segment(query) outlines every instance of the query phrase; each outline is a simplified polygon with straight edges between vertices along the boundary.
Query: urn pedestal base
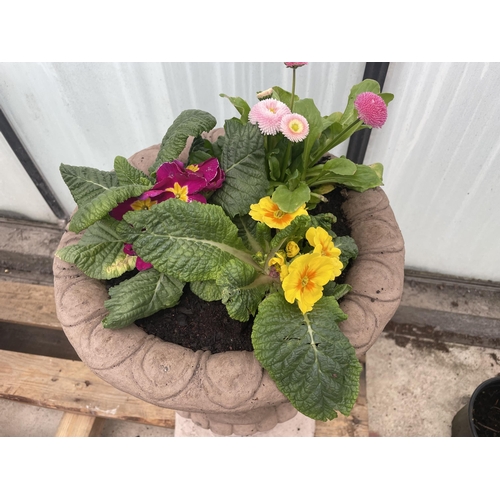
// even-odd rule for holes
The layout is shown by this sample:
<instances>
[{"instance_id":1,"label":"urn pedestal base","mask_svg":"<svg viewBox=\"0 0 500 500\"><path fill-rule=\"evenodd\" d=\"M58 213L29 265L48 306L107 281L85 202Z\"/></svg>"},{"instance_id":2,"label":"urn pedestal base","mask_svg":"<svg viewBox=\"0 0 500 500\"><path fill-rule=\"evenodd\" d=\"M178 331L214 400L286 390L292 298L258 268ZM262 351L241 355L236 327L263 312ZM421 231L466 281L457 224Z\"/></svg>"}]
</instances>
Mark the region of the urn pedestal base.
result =
<instances>
[{"instance_id":1,"label":"urn pedestal base","mask_svg":"<svg viewBox=\"0 0 500 500\"><path fill-rule=\"evenodd\" d=\"M194 423L191 419L180 416L185 412L176 412L174 437L240 437L244 436L259 437L314 437L316 424L315 420L298 413L292 418L283 423L279 423L270 430L266 431L259 431L252 433L242 435L233 433L228 436L219 434Z\"/></svg>"}]
</instances>

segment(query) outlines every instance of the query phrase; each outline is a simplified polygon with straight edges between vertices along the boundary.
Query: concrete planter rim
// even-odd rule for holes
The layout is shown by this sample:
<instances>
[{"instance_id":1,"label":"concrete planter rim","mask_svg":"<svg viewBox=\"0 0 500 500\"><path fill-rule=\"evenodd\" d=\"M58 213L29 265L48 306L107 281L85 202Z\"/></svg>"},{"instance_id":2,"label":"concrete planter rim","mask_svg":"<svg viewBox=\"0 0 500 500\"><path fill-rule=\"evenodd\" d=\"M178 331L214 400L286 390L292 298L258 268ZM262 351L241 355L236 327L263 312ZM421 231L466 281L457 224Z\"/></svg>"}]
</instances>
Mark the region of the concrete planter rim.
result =
<instances>
[{"instance_id":1,"label":"concrete planter rim","mask_svg":"<svg viewBox=\"0 0 500 500\"><path fill-rule=\"evenodd\" d=\"M106 314L104 302L108 297L104 284L86 276L74 266L66 263L55 257L54 262L54 285L57 314L66 335L82 360L93 372L118 389L156 405L182 411L184 415L193 414L219 416L223 426L241 424L247 427L273 407L285 421L296 413L251 352L229 352L214 354L202 351L193 351L146 334L143 330L134 325L117 330L105 330L100 323ZM361 193L350 191L343 208L352 227L352 235L359 247L359 255L349 272L345 281L354 287L340 305L350 318L339 325L351 342L359 357L371 347L395 312L401 300L404 275L404 242L387 197L382 189L377 188ZM159 146L152 146L133 155L129 160L136 168L146 170L155 159ZM59 248L75 243L82 237L66 230L59 244ZM211 424L203 421L202 426Z\"/></svg>"}]
</instances>

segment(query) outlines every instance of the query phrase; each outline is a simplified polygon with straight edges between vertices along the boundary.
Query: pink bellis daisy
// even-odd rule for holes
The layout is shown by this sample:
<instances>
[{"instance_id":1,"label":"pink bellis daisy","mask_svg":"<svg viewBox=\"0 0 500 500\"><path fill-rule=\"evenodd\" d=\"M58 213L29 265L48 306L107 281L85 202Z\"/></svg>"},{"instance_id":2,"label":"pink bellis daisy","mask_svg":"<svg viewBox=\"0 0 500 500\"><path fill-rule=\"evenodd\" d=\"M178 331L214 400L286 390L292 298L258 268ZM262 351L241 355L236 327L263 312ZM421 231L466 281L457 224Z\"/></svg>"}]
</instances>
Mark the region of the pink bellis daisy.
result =
<instances>
[{"instance_id":1,"label":"pink bellis daisy","mask_svg":"<svg viewBox=\"0 0 500 500\"><path fill-rule=\"evenodd\" d=\"M265 99L254 105L249 114L249 121L253 124L258 124L259 128L264 135L274 135L278 133L280 129L280 126L283 116L290 113L290 109L283 103L275 99Z\"/></svg>"},{"instance_id":2,"label":"pink bellis daisy","mask_svg":"<svg viewBox=\"0 0 500 500\"><path fill-rule=\"evenodd\" d=\"M287 68L291 68L293 69L307 65L307 62L284 62L284 63Z\"/></svg>"},{"instance_id":3,"label":"pink bellis daisy","mask_svg":"<svg viewBox=\"0 0 500 500\"><path fill-rule=\"evenodd\" d=\"M286 138L293 142L300 142L306 138L309 132L309 125L305 117L296 113L291 113L284 116L281 121L280 130Z\"/></svg>"},{"instance_id":4,"label":"pink bellis daisy","mask_svg":"<svg viewBox=\"0 0 500 500\"><path fill-rule=\"evenodd\" d=\"M365 124L374 128L381 128L384 124L387 118L387 106L382 98L377 94L370 92L365 92L358 95L354 101L354 106L357 111L359 117Z\"/></svg>"}]
</instances>

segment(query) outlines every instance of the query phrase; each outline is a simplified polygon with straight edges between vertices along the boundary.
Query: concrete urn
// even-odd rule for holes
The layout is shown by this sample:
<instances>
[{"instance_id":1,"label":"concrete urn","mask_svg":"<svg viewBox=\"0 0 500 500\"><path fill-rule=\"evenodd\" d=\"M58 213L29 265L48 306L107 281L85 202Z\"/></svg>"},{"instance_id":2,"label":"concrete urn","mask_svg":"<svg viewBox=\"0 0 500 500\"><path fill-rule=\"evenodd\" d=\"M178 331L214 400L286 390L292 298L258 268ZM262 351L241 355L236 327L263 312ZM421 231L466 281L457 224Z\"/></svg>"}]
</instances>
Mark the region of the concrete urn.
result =
<instances>
[{"instance_id":1,"label":"concrete urn","mask_svg":"<svg viewBox=\"0 0 500 500\"><path fill-rule=\"evenodd\" d=\"M207 351L194 351L149 335L136 325L114 330L103 328L101 321L108 314L103 304L109 297L104 284L83 274L77 267L55 257L53 266L56 307L59 320L67 337L84 363L97 375L118 389L155 405L176 410L182 417L189 418L197 425L221 435L251 435L258 431L269 431L278 424L294 417L297 411L277 388L273 381L251 352L241 351L212 354ZM361 193L349 191L343 208L352 228L352 236L359 247L359 254L348 273L346 280L354 289L339 303L349 318L338 325L354 347L358 357L367 352L377 339L399 305L403 290L404 268L404 242L387 197L382 189L377 188ZM159 149L159 144L134 154L129 160L133 166L146 172L155 160ZM66 230L58 248L77 243L81 236ZM214 141L222 131L218 129L205 136ZM189 142L180 159L186 161Z\"/></svg>"}]
</instances>

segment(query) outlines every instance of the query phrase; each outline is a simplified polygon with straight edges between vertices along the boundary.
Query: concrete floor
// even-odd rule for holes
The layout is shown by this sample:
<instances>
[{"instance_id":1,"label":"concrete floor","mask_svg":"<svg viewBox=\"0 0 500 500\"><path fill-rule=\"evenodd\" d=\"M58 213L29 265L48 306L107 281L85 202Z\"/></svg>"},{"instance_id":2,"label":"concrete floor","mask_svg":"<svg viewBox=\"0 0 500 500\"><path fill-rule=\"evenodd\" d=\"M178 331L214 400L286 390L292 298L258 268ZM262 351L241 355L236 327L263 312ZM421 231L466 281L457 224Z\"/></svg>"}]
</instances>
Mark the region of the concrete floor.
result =
<instances>
[{"instance_id":1,"label":"concrete floor","mask_svg":"<svg viewBox=\"0 0 500 500\"><path fill-rule=\"evenodd\" d=\"M438 349L410 342L404 347L398 346L391 336L384 333L367 354L367 392L370 434L374 436L451 436L451 420L456 412L465 404L475 388L483 381L500 374L500 350L456 344L440 345ZM35 437L54 436L62 415L60 412L0 399L0 437L16 436ZM174 430L128 422L109 420L105 425L101 436L130 437L174 437Z\"/></svg>"}]
</instances>

